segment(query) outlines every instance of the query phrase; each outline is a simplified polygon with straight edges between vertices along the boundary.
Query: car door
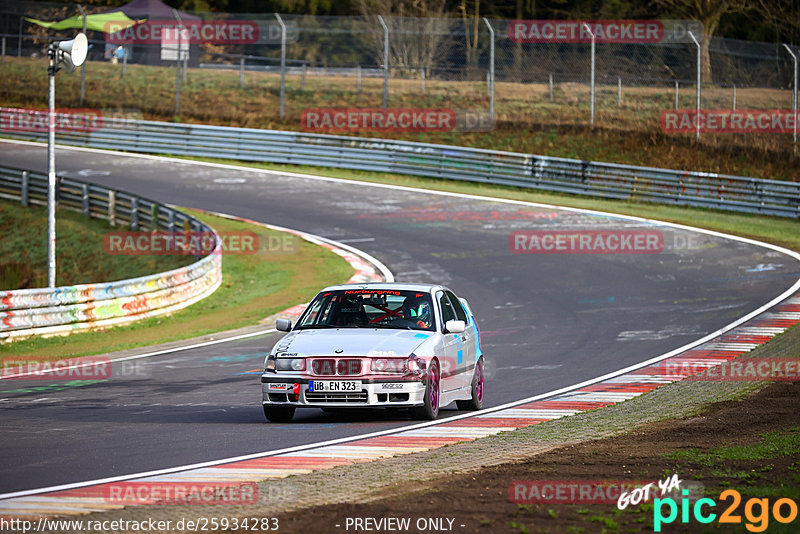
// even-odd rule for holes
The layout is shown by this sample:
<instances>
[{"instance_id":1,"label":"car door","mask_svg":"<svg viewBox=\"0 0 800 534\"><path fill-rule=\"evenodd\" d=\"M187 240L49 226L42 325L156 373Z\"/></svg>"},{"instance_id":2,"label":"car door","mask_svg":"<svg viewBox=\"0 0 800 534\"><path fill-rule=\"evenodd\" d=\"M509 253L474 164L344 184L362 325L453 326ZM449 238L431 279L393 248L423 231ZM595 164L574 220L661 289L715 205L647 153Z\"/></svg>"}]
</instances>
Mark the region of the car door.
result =
<instances>
[{"instance_id":1,"label":"car door","mask_svg":"<svg viewBox=\"0 0 800 534\"><path fill-rule=\"evenodd\" d=\"M466 327L465 331L456 337L456 358L458 387L464 387L469 385L472 377L472 367L475 363L476 345L476 334L475 329L470 320L459 299L450 291L446 289L445 293L448 297L453 307L457 319L465 322Z\"/></svg>"},{"instance_id":2,"label":"car door","mask_svg":"<svg viewBox=\"0 0 800 534\"><path fill-rule=\"evenodd\" d=\"M462 349L462 345L461 334L456 334L446 333L445 326L447 321L457 319L456 311L449 298L443 291L438 291L436 297L439 307L441 320L439 327L442 334L442 350L440 357L441 386L443 391L450 391L460 388L463 384L463 380L461 376L458 372L458 363L459 353Z\"/></svg>"}]
</instances>

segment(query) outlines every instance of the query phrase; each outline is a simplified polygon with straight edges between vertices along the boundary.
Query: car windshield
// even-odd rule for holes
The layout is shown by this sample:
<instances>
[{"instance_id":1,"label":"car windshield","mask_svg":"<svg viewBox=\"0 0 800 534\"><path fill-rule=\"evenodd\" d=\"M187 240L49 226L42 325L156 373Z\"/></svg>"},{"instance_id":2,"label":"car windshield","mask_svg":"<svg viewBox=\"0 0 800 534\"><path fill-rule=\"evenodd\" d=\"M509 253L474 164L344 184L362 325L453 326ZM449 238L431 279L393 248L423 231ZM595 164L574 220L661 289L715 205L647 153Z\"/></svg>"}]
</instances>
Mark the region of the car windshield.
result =
<instances>
[{"instance_id":1,"label":"car windshield","mask_svg":"<svg viewBox=\"0 0 800 534\"><path fill-rule=\"evenodd\" d=\"M318 294L299 321L298 329L323 328L385 328L419 330L434 330L435 324L431 294L422 291L363 289L346 289L348 290L326 291Z\"/></svg>"}]
</instances>

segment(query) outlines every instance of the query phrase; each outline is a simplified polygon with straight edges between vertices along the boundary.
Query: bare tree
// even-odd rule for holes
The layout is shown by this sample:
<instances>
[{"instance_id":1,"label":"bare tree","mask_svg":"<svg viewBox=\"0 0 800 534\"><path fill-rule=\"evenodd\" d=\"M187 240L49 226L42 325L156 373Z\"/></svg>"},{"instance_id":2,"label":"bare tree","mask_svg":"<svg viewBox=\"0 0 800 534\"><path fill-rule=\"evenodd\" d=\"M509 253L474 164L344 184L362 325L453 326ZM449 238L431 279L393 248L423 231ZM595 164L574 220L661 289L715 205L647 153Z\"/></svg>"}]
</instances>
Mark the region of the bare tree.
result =
<instances>
[{"instance_id":1,"label":"bare tree","mask_svg":"<svg viewBox=\"0 0 800 534\"><path fill-rule=\"evenodd\" d=\"M673 12L678 16L702 22L704 30L703 40L701 44L702 79L706 83L713 82L709 50L711 40L717 29L722 16L729 13L742 13L752 8L754 3L744 0L654 0L655 5Z\"/></svg>"},{"instance_id":2,"label":"bare tree","mask_svg":"<svg viewBox=\"0 0 800 534\"><path fill-rule=\"evenodd\" d=\"M446 17L446 0L359 0L359 11L366 16L383 15L390 33L389 48L390 61L393 67L404 68L414 71L422 67L428 70L435 66L436 62L446 45L450 32L450 25ZM383 59L383 35L379 34L379 39L374 39L376 55L380 63Z\"/></svg>"}]
</instances>

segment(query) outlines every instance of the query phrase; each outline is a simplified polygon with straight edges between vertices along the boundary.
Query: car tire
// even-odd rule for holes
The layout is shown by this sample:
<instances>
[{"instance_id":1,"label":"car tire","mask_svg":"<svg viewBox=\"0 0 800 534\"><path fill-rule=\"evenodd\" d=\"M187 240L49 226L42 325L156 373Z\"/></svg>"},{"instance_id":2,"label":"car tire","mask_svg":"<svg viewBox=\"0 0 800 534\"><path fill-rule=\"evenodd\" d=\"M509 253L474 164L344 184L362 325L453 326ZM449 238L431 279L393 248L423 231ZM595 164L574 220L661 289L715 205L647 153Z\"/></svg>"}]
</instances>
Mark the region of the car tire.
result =
<instances>
[{"instance_id":1,"label":"car tire","mask_svg":"<svg viewBox=\"0 0 800 534\"><path fill-rule=\"evenodd\" d=\"M481 357L476 364L473 376L471 390L471 398L468 400L461 400L455 401L459 410L468 410L473 411L482 409L483 405L484 387L484 372L483 357Z\"/></svg>"},{"instance_id":2,"label":"car tire","mask_svg":"<svg viewBox=\"0 0 800 534\"><path fill-rule=\"evenodd\" d=\"M423 406L415 407L411 408L411 414L415 419L424 420L434 420L438 417L440 394L440 378L438 362L433 360L428 368Z\"/></svg>"},{"instance_id":3,"label":"car tire","mask_svg":"<svg viewBox=\"0 0 800 534\"><path fill-rule=\"evenodd\" d=\"M263 406L265 416L268 421L275 423L284 423L292 421L295 411L295 407L291 406L268 406Z\"/></svg>"}]
</instances>

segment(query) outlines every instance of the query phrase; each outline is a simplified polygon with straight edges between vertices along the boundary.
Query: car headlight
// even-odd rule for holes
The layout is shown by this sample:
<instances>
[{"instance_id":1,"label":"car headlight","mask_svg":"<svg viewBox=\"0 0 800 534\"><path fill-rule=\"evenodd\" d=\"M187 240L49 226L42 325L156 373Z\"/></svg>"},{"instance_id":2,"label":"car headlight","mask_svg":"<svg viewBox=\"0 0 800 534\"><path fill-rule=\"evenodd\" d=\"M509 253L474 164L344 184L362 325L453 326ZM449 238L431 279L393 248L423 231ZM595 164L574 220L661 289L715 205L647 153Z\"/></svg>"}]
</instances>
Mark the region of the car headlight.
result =
<instances>
[{"instance_id":1,"label":"car headlight","mask_svg":"<svg viewBox=\"0 0 800 534\"><path fill-rule=\"evenodd\" d=\"M280 358L275 360L276 370L287 371L304 371L306 367L304 358Z\"/></svg>"},{"instance_id":2,"label":"car headlight","mask_svg":"<svg viewBox=\"0 0 800 534\"><path fill-rule=\"evenodd\" d=\"M407 358L373 358L371 364L371 370L374 372L392 374L403 374L416 373L425 369L425 365L423 361L413 354Z\"/></svg>"},{"instance_id":3,"label":"car headlight","mask_svg":"<svg viewBox=\"0 0 800 534\"><path fill-rule=\"evenodd\" d=\"M272 355L267 358L267 359L265 363L265 371L270 371L274 372L276 369L276 358Z\"/></svg>"}]
</instances>

